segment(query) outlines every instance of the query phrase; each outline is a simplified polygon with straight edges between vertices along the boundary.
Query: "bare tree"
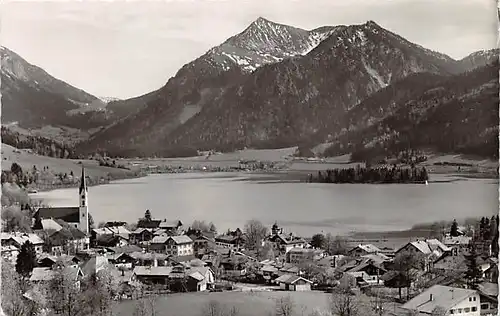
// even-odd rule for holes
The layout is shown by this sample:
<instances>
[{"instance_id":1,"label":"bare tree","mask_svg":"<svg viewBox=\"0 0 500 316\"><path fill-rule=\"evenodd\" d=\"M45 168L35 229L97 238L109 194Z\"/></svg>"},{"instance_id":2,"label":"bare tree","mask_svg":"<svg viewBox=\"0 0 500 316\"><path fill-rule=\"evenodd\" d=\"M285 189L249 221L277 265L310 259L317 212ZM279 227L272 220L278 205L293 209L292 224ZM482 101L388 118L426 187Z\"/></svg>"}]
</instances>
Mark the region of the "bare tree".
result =
<instances>
[{"instance_id":1,"label":"bare tree","mask_svg":"<svg viewBox=\"0 0 500 316\"><path fill-rule=\"evenodd\" d=\"M340 236L333 237L332 233L328 233L325 237L324 244L325 250L331 255L342 254L346 254L348 249L347 242L345 239Z\"/></svg>"},{"instance_id":2,"label":"bare tree","mask_svg":"<svg viewBox=\"0 0 500 316\"><path fill-rule=\"evenodd\" d=\"M53 278L49 283L48 288L48 297L51 309L57 313L64 316L79 316L86 315L86 309L81 307L86 305L80 290L79 282L75 280L71 274L66 273L65 269L62 268L57 270Z\"/></svg>"},{"instance_id":3,"label":"bare tree","mask_svg":"<svg viewBox=\"0 0 500 316\"><path fill-rule=\"evenodd\" d=\"M416 254L411 254L406 252L402 252L395 257L393 269L398 273L397 277L398 279L399 297L401 300L401 289L406 286L407 290L407 297L409 300L410 293L410 289L411 285L416 279L417 271L422 268L425 263L424 256Z\"/></svg>"},{"instance_id":4,"label":"bare tree","mask_svg":"<svg viewBox=\"0 0 500 316\"><path fill-rule=\"evenodd\" d=\"M23 299L24 290L23 279L8 262L2 260L1 278L1 306L6 315L11 316L35 316L42 307L40 304L31 300L27 300Z\"/></svg>"},{"instance_id":5,"label":"bare tree","mask_svg":"<svg viewBox=\"0 0 500 316\"><path fill-rule=\"evenodd\" d=\"M359 303L355 295L351 294L349 289L345 288L341 288L340 290L332 294L329 304L331 314L341 316L357 316L359 313Z\"/></svg>"},{"instance_id":6,"label":"bare tree","mask_svg":"<svg viewBox=\"0 0 500 316\"><path fill-rule=\"evenodd\" d=\"M115 297L118 293L118 284L111 274L106 270L100 270L100 271L91 275L86 282L83 295L91 315L106 316L111 314Z\"/></svg>"},{"instance_id":7,"label":"bare tree","mask_svg":"<svg viewBox=\"0 0 500 316\"><path fill-rule=\"evenodd\" d=\"M245 225L244 230L246 234L247 242L247 246L252 249L258 248L260 247L262 242L267 235L268 233L268 228L261 223L260 221L256 220L249 220Z\"/></svg>"},{"instance_id":8,"label":"bare tree","mask_svg":"<svg viewBox=\"0 0 500 316\"><path fill-rule=\"evenodd\" d=\"M238 309L234 306L228 309L223 305L217 301L215 300L211 300L204 306L203 306L201 315L204 316L237 316L239 313Z\"/></svg>"},{"instance_id":9,"label":"bare tree","mask_svg":"<svg viewBox=\"0 0 500 316\"><path fill-rule=\"evenodd\" d=\"M284 296L286 297L281 297L277 299L276 300L276 304L275 315L278 316L292 316L294 312L295 306L295 305L291 297L292 296Z\"/></svg>"},{"instance_id":10,"label":"bare tree","mask_svg":"<svg viewBox=\"0 0 500 316\"><path fill-rule=\"evenodd\" d=\"M158 316L156 302L157 297L152 295L145 298L143 298L136 300L136 303L134 307L133 316Z\"/></svg>"}]
</instances>

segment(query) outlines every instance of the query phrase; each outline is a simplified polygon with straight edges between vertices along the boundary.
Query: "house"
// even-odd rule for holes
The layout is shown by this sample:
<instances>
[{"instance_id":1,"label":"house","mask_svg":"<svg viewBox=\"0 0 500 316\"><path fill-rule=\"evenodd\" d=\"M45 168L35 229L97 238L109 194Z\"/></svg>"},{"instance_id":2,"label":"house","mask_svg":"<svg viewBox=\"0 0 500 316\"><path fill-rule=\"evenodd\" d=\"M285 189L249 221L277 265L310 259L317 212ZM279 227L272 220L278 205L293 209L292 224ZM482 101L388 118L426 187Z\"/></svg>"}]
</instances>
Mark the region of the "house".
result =
<instances>
[{"instance_id":1,"label":"house","mask_svg":"<svg viewBox=\"0 0 500 316\"><path fill-rule=\"evenodd\" d=\"M62 220L72 226L81 230L85 234L89 234L89 217L88 194L88 188L86 182L86 177L84 168L82 166L82 171L79 190L79 206L73 207L42 207L35 210L34 219L36 229L40 229L42 220L47 219Z\"/></svg>"},{"instance_id":2,"label":"house","mask_svg":"<svg viewBox=\"0 0 500 316\"><path fill-rule=\"evenodd\" d=\"M499 288L497 283L484 282L478 285L478 291L480 296L481 310L481 316L489 316L498 315L498 300Z\"/></svg>"},{"instance_id":3,"label":"house","mask_svg":"<svg viewBox=\"0 0 500 316\"><path fill-rule=\"evenodd\" d=\"M57 220L58 224L61 225L61 229L57 231L44 231L47 241L46 246L45 244L46 251L53 255L60 255L69 251L74 252L85 250L89 248L90 239L81 231L77 228L70 225L61 220Z\"/></svg>"},{"instance_id":4,"label":"house","mask_svg":"<svg viewBox=\"0 0 500 316\"><path fill-rule=\"evenodd\" d=\"M174 291L185 292L204 291L210 288L212 288L215 282L214 272L209 267L187 267L179 265L172 268L170 275L169 282L169 288Z\"/></svg>"},{"instance_id":5,"label":"house","mask_svg":"<svg viewBox=\"0 0 500 316\"><path fill-rule=\"evenodd\" d=\"M78 265L81 261L78 257L74 256L64 255L59 256L43 255L42 257L38 259L37 264L38 267L43 267L50 268L57 264L61 264L64 266L78 266Z\"/></svg>"},{"instance_id":6,"label":"house","mask_svg":"<svg viewBox=\"0 0 500 316\"><path fill-rule=\"evenodd\" d=\"M436 239L431 239L427 240L419 240L410 242L398 249L395 253L396 257L403 254L407 254L413 256L421 255L423 259L421 268L425 271L430 271L433 267L433 262L437 259L445 255L455 254L458 253L451 248L446 246Z\"/></svg>"},{"instance_id":7,"label":"house","mask_svg":"<svg viewBox=\"0 0 500 316\"><path fill-rule=\"evenodd\" d=\"M168 284L168 280L173 268L172 267L160 266L155 267L147 266L136 266L133 271L132 280L136 280L142 283L149 284L161 284L165 285Z\"/></svg>"},{"instance_id":8,"label":"house","mask_svg":"<svg viewBox=\"0 0 500 316\"><path fill-rule=\"evenodd\" d=\"M130 253L130 255L134 260L133 266L135 264L139 266L165 266L167 265L168 255L160 253L151 253L139 251L137 252Z\"/></svg>"},{"instance_id":9,"label":"house","mask_svg":"<svg viewBox=\"0 0 500 316\"><path fill-rule=\"evenodd\" d=\"M381 249L371 244L359 244L353 248L348 251L348 255L353 256L360 256L379 253L381 252Z\"/></svg>"},{"instance_id":10,"label":"house","mask_svg":"<svg viewBox=\"0 0 500 316\"><path fill-rule=\"evenodd\" d=\"M130 233L129 238L130 243L135 244L139 244L145 242L149 242L154 236L152 230L153 229L143 228L137 228L136 230Z\"/></svg>"},{"instance_id":11,"label":"house","mask_svg":"<svg viewBox=\"0 0 500 316\"><path fill-rule=\"evenodd\" d=\"M291 249L296 248L306 248L307 243L302 237L295 236L291 233L287 235L285 234L281 234L273 235L268 238L268 241L272 243L274 250L284 253L288 253Z\"/></svg>"},{"instance_id":12,"label":"house","mask_svg":"<svg viewBox=\"0 0 500 316\"><path fill-rule=\"evenodd\" d=\"M152 239L151 244L151 249L158 252L165 253L168 255L180 256L193 255L193 240L186 235L174 236L163 235L161 236L156 236Z\"/></svg>"},{"instance_id":13,"label":"house","mask_svg":"<svg viewBox=\"0 0 500 316\"><path fill-rule=\"evenodd\" d=\"M128 244L130 238L131 232L124 226L110 226L108 227L96 228L91 231L91 241L94 246L99 246L103 244L99 242L103 240L103 236L118 236L114 239L121 241L119 242ZM104 237L104 239L112 239L109 237Z\"/></svg>"},{"instance_id":14,"label":"house","mask_svg":"<svg viewBox=\"0 0 500 316\"><path fill-rule=\"evenodd\" d=\"M109 263L108 258L107 258L103 256L95 256L86 261L81 263L80 266L84 275L87 276L93 275L93 274L97 273L102 270L108 270L113 266Z\"/></svg>"},{"instance_id":15,"label":"house","mask_svg":"<svg viewBox=\"0 0 500 316\"><path fill-rule=\"evenodd\" d=\"M449 314L459 314L463 316L480 316L480 297L477 291L469 289L457 288L439 285L434 285L428 289L412 299L402 306L402 309L409 311L417 311L421 314L426 315L431 315L436 308L442 308Z\"/></svg>"},{"instance_id":16,"label":"house","mask_svg":"<svg viewBox=\"0 0 500 316\"><path fill-rule=\"evenodd\" d=\"M48 268L38 267L34 268L30 277L30 282L35 285L46 285L59 273L64 274L68 278L75 282L74 284L79 288L80 286L80 282L84 275L81 268L77 266L70 266L66 267L60 267Z\"/></svg>"},{"instance_id":17,"label":"house","mask_svg":"<svg viewBox=\"0 0 500 316\"><path fill-rule=\"evenodd\" d=\"M136 259L129 254L125 253L121 253L117 254L113 254L108 256L107 257L109 263L114 265L116 268L121 269L127 269L129 270L133 268L133 264L135 263Z\"/></svg>"},{"instance_id":18,"label":"house","mask_svg":"<svg viewBox=\"0 0 500 316\"><path fill-rule=\"evenodd\" d=\"M306 279L302 277L295 275L288 274L284 274L275 280L275 281L278 285L279 283L280 289L288 291L310 291L311 287L312 281Z\"/></svg>"},{"instance_id":19,"label":"house","mask_svg":"<svg viewBox=\"0 0 500 316\"><path fill-rule=\"evenodd\" d=\"M215 238L215 234L212 232L208 232L196 231L187 234L193 241L193 250L196 255L202 255L206 253L209 249L213 249L216 245Z\"/></svg>"},{"instance_id":20,"label":"house","mask_svg":"<svg viewBox=\"0 0 500 316\"><path fill-rule=\"evenodd\" d=\"M115 234L102 234L104 235L99 235L95 241L95 246L98 247L122 247L128 245L128 239L126 239L123 235Z\"/></svg>"},{"instance_id":21,"label":"house","mask_svg":"<svg viewBox=\"0 0 500 316\"><path fill-rule=\"evenodd\" d=\"M469 247L472 241L472 237L464 236L456 236L454 237L450 236L446 236L443 240L443 244L446 246L450 247L467 248Z\"/></svg>"},{"instance_id":22,"label":"house","mask_svg":"<svg viewBox=\"0 0 500 316\"><path fill-rule=\"evenodd\" d=\"M43 252L44 242L39 236L33 233L2 233L1 238L1 242L2 246L15 246L20 252L22 245L28 241L33 245L37 254L41 254Z\"/></svg>"},{"instance_id":23,"label":"house","mask_svg":"<svg viewBox=\"0 0 500 316\"><path fill-rule=\"evenodd\" d=\"M172 235L177 235L180 229L182 228L183 224L180 220L168 221L165 219L159 223L159 229L160 229L164 230L167 234Z\"/></svg>"},{"instance_id":24,"label":"house","mask_svg":"<svg viewBox=\"0 0 500 316\"><path fill-rule=\"evenodd\" d=\"M226 234L219 235L215 237L215 242L217 246L224 248L237 250L241 248L245 243L245 239L243 235L243 234L239 228L238 228L234 231L230 231Z\"/></svg>"},{"instance_id":25,"label":"house","mask_svg":"<svg viewBox=\"0 0 500 316\"><path fill-rule=\"evenodd\" d=\"M286 254L286 261L289 263L297 263L307 261L316 261L324 257L324 252L321 250L312 249L298 248L291 248Z\"/></svg>"}]
</instances>

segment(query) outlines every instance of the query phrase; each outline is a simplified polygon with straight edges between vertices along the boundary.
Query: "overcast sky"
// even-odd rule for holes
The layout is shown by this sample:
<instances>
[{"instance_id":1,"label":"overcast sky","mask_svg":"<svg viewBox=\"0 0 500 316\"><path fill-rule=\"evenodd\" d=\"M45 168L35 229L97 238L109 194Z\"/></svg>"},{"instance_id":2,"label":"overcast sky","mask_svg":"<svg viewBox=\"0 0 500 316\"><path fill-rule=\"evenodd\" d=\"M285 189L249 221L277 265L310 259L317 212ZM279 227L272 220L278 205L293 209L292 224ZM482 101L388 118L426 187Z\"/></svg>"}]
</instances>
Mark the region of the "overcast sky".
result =
<instances>
[{"instance_id":1,"label":"overcast sky","mask_svg":"<svg viewBox=\"0 0 500 316\"><path fill-rule=\"evenodd\" d=\"M458 59L474 51L496 47L497 33L497 14L495 0L275 0L178 0L174 1L142 1L126 2L82 1L26 2L2 1L1 43L19 54L28 61L43 68L52 75L97 96L108 96L125 98L143 94L159 88L183 65L198 57L214 46L245 29L252 21L261 16L273 21L307 29L315 28L323 25L358 24L373 20L382 26L401 35L411 41Z\"/></svg>"}]
</instances>

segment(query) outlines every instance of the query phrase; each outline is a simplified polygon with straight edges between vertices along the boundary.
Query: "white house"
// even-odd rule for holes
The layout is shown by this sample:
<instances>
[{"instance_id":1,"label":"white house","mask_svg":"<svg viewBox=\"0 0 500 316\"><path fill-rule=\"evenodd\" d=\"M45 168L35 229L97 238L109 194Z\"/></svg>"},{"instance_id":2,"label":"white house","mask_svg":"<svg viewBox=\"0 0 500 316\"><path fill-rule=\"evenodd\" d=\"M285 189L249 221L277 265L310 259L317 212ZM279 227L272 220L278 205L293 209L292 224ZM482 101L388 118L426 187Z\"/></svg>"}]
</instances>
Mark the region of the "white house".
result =
<instances>
[{"instance_id":1,"label":"white house","mask_svg":"<svg viewBox=\"0 0 500 316\"><path fill-rule=\"evenodd\" d=\"M275 282L279 284L280 288L280 289L290 291L310 291L311 287L312 281L306 279L302 277L295 275L288 274L284 274L275 280Z\"/></svg>"},{"instance_id":2,"label":"white house","mask_svg":"<svg viewBox=\"0 0 500 316\"><path fill-rule=\"evenodd\" d=\"M161 236L156 236L152 239L151 246L152 249L166 253L167 255L180 256L186 256L193 255L193 246L194 242L190 237L186 235L174 236L163 235Z\"/></svg>"},{"instance_id":3,"label":"white house","mask_svg":"<svg viewBox=\"0 0 500 316\"><path fill-rule=\"evenodd\" d=\"M352 256L362 256L372 254L376 254L381 252L381 249L380 249L372 244L360 244L355 247L350 250L349 250L348 254Z\"/></svg>"},{"instance_id":4,"label":"white house","mask_svg":"<svg viewBox=\"0 0 500 316\"><path fill-rule=\"evenodd\" d=\"M410 311L417 311L421 314L431 315L436 308L442 308L450 315L458 314L461 316L481 316L480 301L480 296L477 291L469 289L457 288L439 285L434 285L402 306L403 309Z\"/></svg>"}]
</instances>

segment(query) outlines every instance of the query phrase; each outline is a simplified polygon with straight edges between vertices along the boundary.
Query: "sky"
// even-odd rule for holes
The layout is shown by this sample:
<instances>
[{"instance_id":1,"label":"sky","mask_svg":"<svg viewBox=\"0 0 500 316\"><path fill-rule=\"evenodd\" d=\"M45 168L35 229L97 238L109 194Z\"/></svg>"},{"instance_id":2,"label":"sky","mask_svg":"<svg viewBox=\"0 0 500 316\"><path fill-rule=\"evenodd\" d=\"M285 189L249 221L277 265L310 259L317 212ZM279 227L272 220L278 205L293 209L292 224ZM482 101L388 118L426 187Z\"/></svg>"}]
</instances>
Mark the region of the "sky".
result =
<instances>
[{"instance_id":1,"label":"sky","mask_svg":"<svg viewBox=\"0 0 500 316\"><path fill-rule=\"evenodd\" d=\"M497 44L497 9L496 0L247 0L95 1L11 1L2 1L0 39L1 44L16 52L29 62L41 67L52 75L96 96L127 98L144 94L160 88L183 66L246 28L249 24L260 16L272 21L306 29L327 25L342 25L361 24L371 20L415 43L458 59L478 50L494 48Z\"/></svg>"}]
</instances>

